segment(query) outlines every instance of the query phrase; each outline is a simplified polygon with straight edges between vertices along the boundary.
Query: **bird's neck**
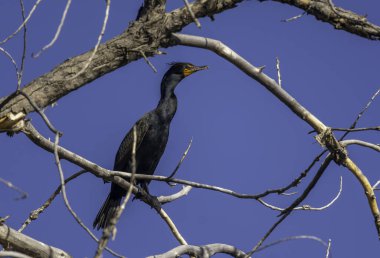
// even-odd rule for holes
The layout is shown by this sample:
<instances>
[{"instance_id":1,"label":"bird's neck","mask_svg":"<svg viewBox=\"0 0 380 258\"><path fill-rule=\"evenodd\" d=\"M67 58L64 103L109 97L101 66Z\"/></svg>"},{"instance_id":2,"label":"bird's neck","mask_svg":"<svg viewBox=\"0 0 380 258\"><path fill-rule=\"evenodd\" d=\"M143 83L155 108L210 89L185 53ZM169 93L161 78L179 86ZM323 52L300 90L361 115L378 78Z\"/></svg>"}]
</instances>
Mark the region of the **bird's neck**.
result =
<instances>
[{"instance_id":1,"label":"bird's neck","mask_svg":"<svg viewBox=\"0 0 380 258\"><path fill-rule=\"evenodd\" d=\"M173 118L176 112L177 108L177 98L175 94L174 95L174 90L175 88L182 79L181 77L172 75L170 76L164 76L164 77L161 83L161 97L157 107L157 111L162 120L170 122Z\"/></svg>"}]
</instances>

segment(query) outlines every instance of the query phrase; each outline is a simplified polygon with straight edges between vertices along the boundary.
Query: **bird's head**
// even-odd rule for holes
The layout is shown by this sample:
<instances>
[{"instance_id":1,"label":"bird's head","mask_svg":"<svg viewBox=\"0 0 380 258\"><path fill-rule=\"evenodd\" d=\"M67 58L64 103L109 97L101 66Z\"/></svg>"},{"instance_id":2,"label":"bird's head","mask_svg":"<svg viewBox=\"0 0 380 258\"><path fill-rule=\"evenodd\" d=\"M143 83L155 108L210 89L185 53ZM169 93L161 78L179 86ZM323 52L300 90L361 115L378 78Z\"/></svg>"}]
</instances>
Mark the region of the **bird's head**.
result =
<instances>
[{"instance_id":1,"label":"bird's head","mask_svg":"<svg viewBox=\"0 0 380 258\"><path fill-rule=\"evenodd\" d=\"M198 71L208 69L208 67L206 66L196 66L190 63L176 62L174 63L170 63L171 66L167 73L169 76L169 74L178 75L184 78Z\"/></svg>"},{"instance_id":2,"label":"bird's head","mask_svg":"<svg viewBox=\"0 0 380 258\"><path fill-rule=\"evenodd\" d=\"M161 83L161 96L168 96L174 93L174 90L180 81L186 77L198 71L207 69L209 67L205 66L196 66L190 63L187 63L178 62L174 63L170 63L171 66L164 76Z\"/></svg>"}]
</instances>

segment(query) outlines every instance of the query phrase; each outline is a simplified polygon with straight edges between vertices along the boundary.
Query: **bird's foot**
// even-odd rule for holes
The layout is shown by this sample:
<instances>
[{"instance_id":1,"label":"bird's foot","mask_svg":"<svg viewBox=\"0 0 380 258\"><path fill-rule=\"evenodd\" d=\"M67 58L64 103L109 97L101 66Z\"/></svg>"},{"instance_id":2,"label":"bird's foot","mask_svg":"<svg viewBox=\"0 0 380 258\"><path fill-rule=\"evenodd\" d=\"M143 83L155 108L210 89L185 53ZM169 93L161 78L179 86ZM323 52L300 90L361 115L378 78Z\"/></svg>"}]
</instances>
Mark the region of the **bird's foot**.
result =
<instances>
[{"instance_id":1,"label":"bird's foot","mask_svg":"<svg viewBox=\"0 0 380 258\"><path fill-rule=\"evenodd\" d=\"M143 189L141 188L139 188L139 190L135 195L132 201L136 200L134 199L139 199L148 204L158 212L161 210L161 204L156 196L151 195Z\"/></svg>"}]
</instances>

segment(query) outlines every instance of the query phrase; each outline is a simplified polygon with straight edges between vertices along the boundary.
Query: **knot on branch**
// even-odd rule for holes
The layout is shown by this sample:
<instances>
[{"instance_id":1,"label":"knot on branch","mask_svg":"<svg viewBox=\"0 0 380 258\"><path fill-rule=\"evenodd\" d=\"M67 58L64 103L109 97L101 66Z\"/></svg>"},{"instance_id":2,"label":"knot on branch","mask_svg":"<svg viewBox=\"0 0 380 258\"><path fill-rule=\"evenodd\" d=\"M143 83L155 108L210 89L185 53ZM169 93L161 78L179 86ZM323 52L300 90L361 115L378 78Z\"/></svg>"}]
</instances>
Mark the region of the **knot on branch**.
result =
<instances>
[{"instance_id":1,"label":"knot on branch","mask_svg":"<svg viewBox=\"0 0 380 258\"><path fill-rule=\"evenodd\" d=\"M327 127L323 132L319 134L315 137L316 139L321 145L326 147L330 152L334 160L338 165L342 165L343 163L346 159L348 154L347 151L339 142L335 137L330 127Z\"/></svg>"}]
</instances>

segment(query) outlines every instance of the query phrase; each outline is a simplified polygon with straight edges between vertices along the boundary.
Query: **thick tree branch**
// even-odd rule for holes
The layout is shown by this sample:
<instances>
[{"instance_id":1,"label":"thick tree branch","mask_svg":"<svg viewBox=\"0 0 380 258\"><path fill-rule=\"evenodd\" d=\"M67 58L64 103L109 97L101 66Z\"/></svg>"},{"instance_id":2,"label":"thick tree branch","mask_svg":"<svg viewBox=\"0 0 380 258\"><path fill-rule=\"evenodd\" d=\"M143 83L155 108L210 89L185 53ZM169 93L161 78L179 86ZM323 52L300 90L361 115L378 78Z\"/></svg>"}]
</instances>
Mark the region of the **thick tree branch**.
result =
<instances>
[{"instance_id":1,"label":"thick tree branch","mask_svg":"<svg viewBox=\"0 0 380 258\"><path fill-rule=\"evenodd\" d=\"M83 67L92 54L92 50L67 60L50 71L31 82L23 88L24 92L29 95L41 109L55 102L62 97L102 76L143 57L141 50L147 56L151 56L155 55L159 47L168 47L171 45L169 41L171 33L179 31L187 25L193 22L185 6L166 14L154 13L157 15L148 15L146 19L140 19L134 22L128 27L126 31L105 43L100 45L95 56L88 68L80 76L73 78ZM199 0L190 5L196 17L202 17L215 14L234 7L243 0ZM26 114L35 110L25 98L25 97L18 94L14 94L0 99L0 129L1 127L1 119L11 112L16 115L22 112ZM163 2L165 1L146 1L144 2Z\"/></svg>"},{"instance_id":2,"label":"thick tree branch","mask_svg":"<svg viewBox=\"0 0 380 258\"><path fill-rule=\"evenodd\" d=\"M96 55L87 70L78 77L73 78L83 67L91 56L92 50L67 60L49 72L26 85L24 90L37 104L41 109L55 102L62 97L102 76L130 63L146 56L152 56L158 53L158 48L171 46L170 37L171 33L177 32L194 21L185 6L163 15L165 0L145 0L138 19L129 26L126 31L105 43L100 45ZM380 39L380 27L370 23L363 17L339 8L331 8L329 0L314 1L308 0L273 0L291 5L302 9L313 15L318 19L332 24L337 28L345 30L370 39ZM0 129L4 130L11 126L1 124L6 122L15 123L4 119L12 113L20 115L35 111L26 99L18 94L12 94L0 99ZM190 4L192 10L196 18L211 16L235 7L244 0L197 0Z\"/></svg>"},{"instance_id":3,"label":"thick tree branch","mask_svg":"<svg viewBox=\"0 0 380 258\"><path fill-rule=\"evenodd\" d=\"M63 258L68 257L72 257L64 251L54 247L45 244L41 242L23 234L18 232L14 229L10 228L4 224L0 224L0 244L7 250L12 250L34 257L48 258L53 257L61 257Z\"/></svg>"},{"instance_id":4,"label":"thick tree branch","mask_svg":"<svg viewBox=\"0 0 380 258\"><path fill-rule=\"evenodd\" d=\"M344 9L339 7L335 7L331 0L321 0L317 1L311 0L271 0L273 1L287 4L293 6L297 7L303 10L308 14L315 16L319 20L326 22L334 26L334 28L340 30L344 30L351 33L368 39L375 40L380 40L380 27L376 25L369 22L366 17Z\"/></svg>"}]
</instances>

